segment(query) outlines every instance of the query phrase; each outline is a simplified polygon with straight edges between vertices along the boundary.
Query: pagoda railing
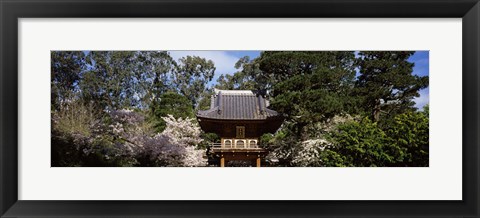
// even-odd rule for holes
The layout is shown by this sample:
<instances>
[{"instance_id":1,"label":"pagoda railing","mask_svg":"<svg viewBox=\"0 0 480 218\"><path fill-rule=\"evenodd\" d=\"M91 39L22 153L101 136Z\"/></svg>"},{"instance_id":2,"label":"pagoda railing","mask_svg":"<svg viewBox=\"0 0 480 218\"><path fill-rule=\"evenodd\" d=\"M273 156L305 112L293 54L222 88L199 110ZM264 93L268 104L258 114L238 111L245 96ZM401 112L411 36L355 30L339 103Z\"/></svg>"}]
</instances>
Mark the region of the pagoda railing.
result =
<instances>
[{"instance_id":1,"label":"pagoda railing","mask_svg":"<svg viewBox=\"0 0 480 218\"><path fill-rule=\"evenodd\" d=\"M225 139L224 138L223 143L211 143L210 146L215 149L258 149L258 140L256 139Z\"/></svg>"}]
</instances>

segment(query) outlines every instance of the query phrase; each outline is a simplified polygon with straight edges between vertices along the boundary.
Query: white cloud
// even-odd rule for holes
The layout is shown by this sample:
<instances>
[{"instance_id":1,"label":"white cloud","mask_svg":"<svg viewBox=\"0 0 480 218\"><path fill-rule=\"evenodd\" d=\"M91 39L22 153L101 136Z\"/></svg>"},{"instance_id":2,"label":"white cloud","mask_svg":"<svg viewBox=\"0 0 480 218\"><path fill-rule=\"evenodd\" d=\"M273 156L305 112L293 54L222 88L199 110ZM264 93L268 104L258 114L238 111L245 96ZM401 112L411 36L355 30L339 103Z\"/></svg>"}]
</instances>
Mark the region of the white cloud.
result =
<instances>
[{"instance_id":1,"label":"white cloud","mask_svg":"<svg viewBox=\"0 0 480 218\"><path fill-rule=\"evenodd\" d=\"M416 107L421 110L423 110L423 108L425 105L429 103L429 88L424 89L419 91L420 97L416 97L414 100L415 104L416 102L415 107Z\"/></svg>"},{"instance_id":2,"label":"white cloud","mask_svg":"<svg viewBox=\"0 0 480 218\"><path fill-rule=\"evenodd\" d=\"M232 55L225 51L169 51L170 55L176 60L189 55L192 56L198 56L214 62L216 68L214 77L212 81L216 82L217 78L222 74L233 74L238 70L234 68L235 63L240 59Z\"/></svg>"}]
</instances>

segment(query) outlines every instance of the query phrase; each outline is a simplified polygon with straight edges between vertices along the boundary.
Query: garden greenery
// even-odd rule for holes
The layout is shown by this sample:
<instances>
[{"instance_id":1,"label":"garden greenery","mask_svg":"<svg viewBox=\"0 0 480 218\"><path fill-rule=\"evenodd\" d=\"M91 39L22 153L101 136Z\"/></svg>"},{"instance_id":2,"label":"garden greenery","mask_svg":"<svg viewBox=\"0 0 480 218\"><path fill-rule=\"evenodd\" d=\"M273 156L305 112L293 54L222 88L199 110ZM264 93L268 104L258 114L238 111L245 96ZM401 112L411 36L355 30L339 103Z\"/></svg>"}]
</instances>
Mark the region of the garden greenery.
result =
<instances>
[{"instance_id":1,"label":"garden greenery","mask_svg":"<svg viewBox=\"0 0 480 218\"><path fill-rule=\"evenodd\" d=\"M216 134L202 132L195 118L195 111L208 109L213 89L241 89L258 90L268 99L270 108L283 114L285 121L276 133L262 135L259 145L268 150L267 162L269 166L356 167L410 167L429 166L429 107L417 109L413 100L421 89L428 87L428 76L413 75L414 63L407 61L415 52L389 51L334 52L294 51L264 51L255 59L248 57L240 58L236 65L237 71L221 75L216 82L212 82L216 70L214 62L197 56L187 56L175 61L167 51L52 51L51 78L52 166L181 166L192 167L208 165L208 143L220 141Z\"/></svg>"}]
</instances>

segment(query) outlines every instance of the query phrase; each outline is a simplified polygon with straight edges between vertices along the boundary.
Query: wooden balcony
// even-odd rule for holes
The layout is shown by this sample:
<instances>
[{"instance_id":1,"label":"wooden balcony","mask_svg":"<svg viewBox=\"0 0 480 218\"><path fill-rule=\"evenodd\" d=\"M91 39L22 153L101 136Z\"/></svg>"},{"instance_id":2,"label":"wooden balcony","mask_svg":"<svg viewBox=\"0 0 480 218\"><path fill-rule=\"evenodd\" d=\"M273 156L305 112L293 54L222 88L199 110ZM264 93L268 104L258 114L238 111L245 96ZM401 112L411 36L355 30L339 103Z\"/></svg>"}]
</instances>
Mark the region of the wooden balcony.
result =
<instances>
[{"instance_id":1,"label":"wooden balcony","mask_svg":"<svg viewBox=\"0 0 480 218\"><path fill-rule=\"evenodd\" d=\"M212 149L216 150L220 149L247 150L253 149L253 150L257 149L261 149L258 145L258 139L222 139L222 143L211 143L210 145Z\"/></svg>"},{"instance_id":2,"label":"wooden balcony","mask_svg":"<svg viewBox=\"0 0 480 218\"><path fill-rule=\"evenodd\" d=\"M254 166L260 167L261 163L261 159L267 154L266 150L258 146L258 139L232 138L230 139L222 138L221 143L214 143L210 144L210 152L217 158L219 158L220 166L223 167L231 161L237 160L244 161L251 161Z\"/></svg>"}]
</instances>

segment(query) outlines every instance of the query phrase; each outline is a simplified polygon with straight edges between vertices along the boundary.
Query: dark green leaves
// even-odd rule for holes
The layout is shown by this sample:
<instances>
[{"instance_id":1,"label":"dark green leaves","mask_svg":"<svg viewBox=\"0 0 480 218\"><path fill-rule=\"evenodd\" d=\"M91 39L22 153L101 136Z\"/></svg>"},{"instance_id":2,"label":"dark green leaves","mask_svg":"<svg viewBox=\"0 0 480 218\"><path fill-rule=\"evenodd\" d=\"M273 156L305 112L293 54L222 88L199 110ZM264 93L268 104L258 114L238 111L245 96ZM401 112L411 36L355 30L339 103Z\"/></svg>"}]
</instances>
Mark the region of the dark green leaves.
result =
<instances>
[{"instance_id":1,"label":"dark green leaves","mask_svg":"<svg viewBox=\"0 0 480 218\"><path fill-rule=\"evenodd\" d=\"M406 166L417 167L424 167L429 166L428 156L429 150L429 122L428 115L424 112L408 112L394 117L394 121L386 128L382 128L367 118L360 121L350 122L339 126L336 131L331 132L330 136L333 144L327 151L325 158L325 166L334 166L338 165L362 167L377 166L382 167L395 166L402 167ZM338 154L343 159L338 159Z\"/></svg>"},{"instance_id":2,"label":"dark green leaves","mask_svg":"<svg viewBox=\"0 0 480 218\"><path fill-rule=\"evenodd\" d=\"M161 117L167 117L167 115L172 115L176 118L194 118L193 108L191 103L188 98L175 92L170 91L160 95L155 101L153 101L150 107L151 112L150 116L154 127L156 132L161 132L165 129L166 125L165 121Z\"/></svg>"},{"instance_id":3,"label":"dark green leaves","mask_svg":"<svg viewBox=\"0 0 480 218\"><path fill-rule=\"evenodd\" d=\"M418 90L428 87L428 76L421 77L417 75L412 75L414 64L407 61L414 52L409 52L395 51L391 52L385 51L375 51L373 52L359 52L358 62L360 75L357 80L355 88L356 93L362 100L361 104L364 111L371 114L371 118L375 121L379 121L381 114L388 115L393 115L404 112L414 107L413 98L418 96Z\"/></svg>"}]
</instances>

